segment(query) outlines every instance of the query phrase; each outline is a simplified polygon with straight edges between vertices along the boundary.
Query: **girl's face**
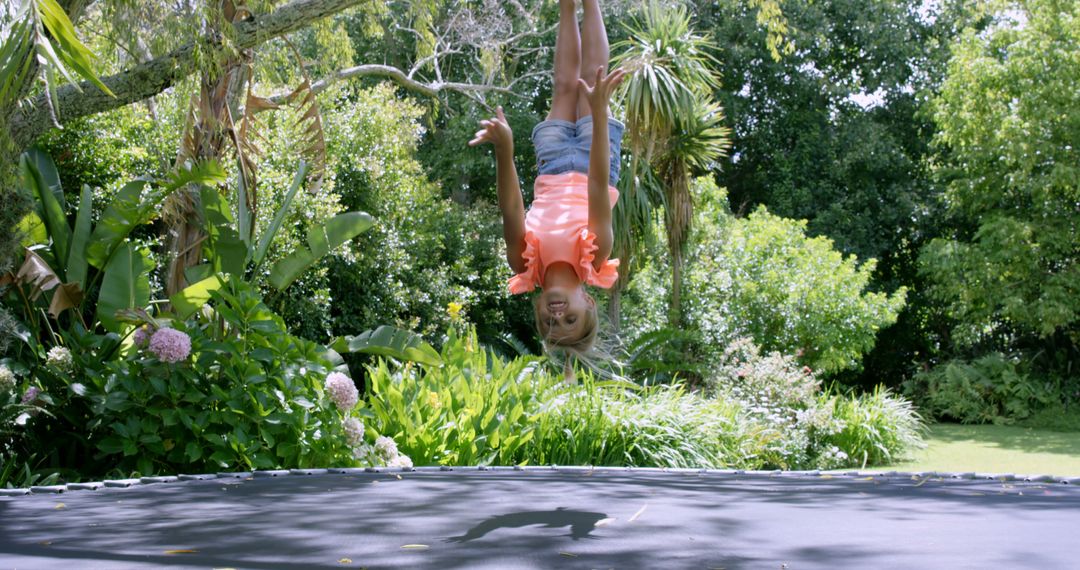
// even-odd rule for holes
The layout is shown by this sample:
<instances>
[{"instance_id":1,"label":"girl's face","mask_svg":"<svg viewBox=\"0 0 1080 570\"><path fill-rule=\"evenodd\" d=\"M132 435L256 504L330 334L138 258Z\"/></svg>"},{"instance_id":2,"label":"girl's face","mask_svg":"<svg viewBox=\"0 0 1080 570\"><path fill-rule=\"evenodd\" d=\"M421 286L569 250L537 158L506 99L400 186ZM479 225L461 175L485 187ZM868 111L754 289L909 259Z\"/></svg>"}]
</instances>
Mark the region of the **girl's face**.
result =
<instances>
[{"instance_id":1,"label":"girl's face","mask_svg":"<svg viewBox=\"0 0 1080 570\"><path fill-rule=\"evenodd\" d=\"M580 286L572 288L554 286L543 290L538 301L538 312L542 336L553 340L564 339L578 339L583 336L587 319L587 314L595 305L595 301L585 293L584 288Z\"/></svg>"}]
</instances>

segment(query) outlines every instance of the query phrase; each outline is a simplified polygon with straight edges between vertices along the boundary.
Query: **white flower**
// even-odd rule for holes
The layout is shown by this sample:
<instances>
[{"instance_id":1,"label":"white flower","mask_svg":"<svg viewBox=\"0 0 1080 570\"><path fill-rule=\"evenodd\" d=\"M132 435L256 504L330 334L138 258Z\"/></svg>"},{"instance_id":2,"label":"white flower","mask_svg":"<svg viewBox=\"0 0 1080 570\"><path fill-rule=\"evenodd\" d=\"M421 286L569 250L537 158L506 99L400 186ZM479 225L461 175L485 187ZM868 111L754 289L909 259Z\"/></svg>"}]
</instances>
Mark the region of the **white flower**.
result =
<instances>
[{"instance_id":1,"label":"white flower","mask_svg":"<svg viewBox=\"0 0 1080 570\"><path fill-rule=\"evenodd\" d=\"M0 364L0 392L7 392L15 388L16 380L14 373L6 366Z\"/></svg>"},{"instance_id":2,"label":"white flower","mask_svg":"<svg viewBox=\"0 0 1080 570\"><path fill-rule=\"evenodd\" d=\"M404 455L399 455L393 459L388 462L388 467L392 467L409 469L413 468L413 462L408 456Z\"/></svg>"},{"instance_id":3,"label":"white flower","mask_svg":"<svg viewBox=\"0 0 1080 570\"><path fill-rule=\"evenodd\" d=\"M46 364L53 367L62 372L71 372L73 363L72 354L68 348L60 346L56 346L48 351L46 359Z\"/></svg>"},{"instance_id":4,"label":"white flower","mask_svg":"<svg viewBox=\"0 0 1080 570\"><path fill-rule=\"evenodd\" d=\"M355 447L363 442L364 428L364 424L356 418L349 417L343 420L342 425L344 433L345 431L346 440L350 446Z\"/></svg>"},{"instance_id":5,"label":"white flower","mask_svg":"<svg viewBox=\"0 0 1080 570\"><path fill-rule=\"evenodd\" d=\"M398 451L396 443L392 438L385 436L379 436L375 442L375 450L388 462L398 457Z\"/></svg>"}]
</instances>

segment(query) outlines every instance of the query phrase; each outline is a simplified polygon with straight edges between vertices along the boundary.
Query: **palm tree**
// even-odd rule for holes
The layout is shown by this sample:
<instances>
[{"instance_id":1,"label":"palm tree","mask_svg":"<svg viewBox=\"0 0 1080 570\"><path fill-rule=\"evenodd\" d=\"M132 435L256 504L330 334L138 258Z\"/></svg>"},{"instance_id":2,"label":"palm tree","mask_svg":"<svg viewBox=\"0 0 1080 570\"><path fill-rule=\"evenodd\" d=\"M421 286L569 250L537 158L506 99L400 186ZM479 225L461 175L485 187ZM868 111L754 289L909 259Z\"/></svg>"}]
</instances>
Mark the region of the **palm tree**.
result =
<instances>
[{"instance_id":1,"label":"palm tree","mask_svg":"<svg viewBox=\"0 0 1080 570\"><path fill-rule=\"evenodd\" d=\"M672 327L679 326L684 249L693 209L689 183L693 170L707 168L724 153L729 143L729 131L721 125L723 117L719 105L711 101L711 91L719 85L712 68L717 62L708 52L714 47L707 39L691 31L689 16L685 7L670 8L654 1L647 6L640 17L627 27L630 38L613 46L620 52L614 62L630 72L624 88L628 146L633 158L625 190L615 209L616 239L613 253L628 261L613 296L613 323L617 323L618 290L627 282L634 258L644 240L656 209L663 207L667 239L672 261L672 294L669 320ZM656 192L647 181L654 178L662 190Z\"/></svg>"}]
</instances>

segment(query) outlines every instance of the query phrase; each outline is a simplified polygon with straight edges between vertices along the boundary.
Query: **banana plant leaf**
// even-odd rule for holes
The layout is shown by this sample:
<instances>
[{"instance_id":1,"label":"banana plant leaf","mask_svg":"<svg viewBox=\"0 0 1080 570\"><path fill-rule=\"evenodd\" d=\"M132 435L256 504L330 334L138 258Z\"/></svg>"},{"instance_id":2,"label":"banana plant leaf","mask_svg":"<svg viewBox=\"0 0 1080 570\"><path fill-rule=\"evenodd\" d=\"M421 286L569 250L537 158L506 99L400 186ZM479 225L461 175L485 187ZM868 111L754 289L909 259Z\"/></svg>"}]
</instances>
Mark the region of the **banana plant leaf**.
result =
<instances>
[{"instance_id":1,"label":"banana plant leaf","mask_svg":"<svg viewBox=\"0 0 1080 570\"><path fill-rule=\"evenodd\" d=\"M190 285L181 291L170 297L170 302L175 312L180 319L186 319L206 304L211 297L211 292L220 289L230 279L228 275L221 274L212 276Z\"/></svg>"},{"instance_id":2,"label":"banana plant leaf","mask_svg":"<svg viewBox=\"0 0 1080 570\"><path fill-rule=\"evenodd\" d=\"M233 221L228 203L218 190L205 185L200 188L200 203L208 239L204 243L204 248L213 270L243 277L248 256L248 247L233 227Z\"/></svg>"},{"instance_id":3,"label":"banana plant leaf","mask_svg":"<svg viewBox=\"0 0 1080 570\"><path fill-rule=\"evenodd\" d=\"M92 191L89 186L84 185L81 193L78 211L67 260L66 277L69 282L79 284L80 288L84 289L86 285L86 279L88 267L87 256L87 251L92 225Z\"/></svg>"},{"instance_id":4,"label":"banana plant leaf","mask_svg":"<svg viewBox=\"0 0 1080 570\"><path fill-rule=\"evenodd\" d=\"M67 260L68 256L72 230L68 224L62 204L57 198L52 188L47 184L46 177L37 166L41 163L47 172L51 167L55 172L55 167L47 156L41 157L42 153L24 153L20 159L20 168L24 185L30 189L36 199L37 213L44 222L52 241L52 248L56 260Z\"/></svg>"},{"instance_id":5,"label":"banana plant leaf","mask_svg":"<svg viewBox=\"0 0 1080 570\"><path fill-rule=\"evenodd\" d=\"M258 272L268 250L270 244L282 225L293 200L305 177L307 168L306 162L301 161L295 177L282 203L267 228L259 238L257 246L252 252L252 261L255 265L254 272Z\"/></svg>"},{"instance_id":6,"label":"banana plant leaf","mask_svg":"<svg viewBox=\"0 0 1080 570\"><path fill-rule=\"evenodd\" d=\"M383 325L355 336L347 336L337 339L331 343L330 348L338 352L358 352L394 358L403 361L410 361L431 366L441 367L443 363L441 355L417 334L394 327Z\"/></svg>"},{"instance_id":7,"label":"banana plant leaf","mask_svg":"<svg viewBox=\"0 0 1080 570\"><path fill-rule=\"evenodd\" d=\"M21 220L16 229L24 236L22 244L25 248L33 245L46 243L48 240L48 234L46 226L40 217L36 212L30 212Z\"/></svg>"},{"instance_id":8,"label":"banana plant leaf","mask_svg":"<svg viewBox=\"0 0 1080 570\"><path fill-rule=\"evenodd\" d=\"M286 288L320 259L338 247L367 230L375 223L369 214L361 212L348 212L336 216L324 224L316 225L309 229L308 238L310 249L300 248L274 265L271 270L270 284L281 291Z\"/></svg>"},{"instance_id":9,"label":"banana plant leaf","mask_svg":"<svg viewBox=\"0 0 1080 570\"><path fill-rule=\"evenodd\" d=\"M87 259L90 265L100 269L108 263L111 255L137 226L148 222L158 215L161 202L171 193L188 184L216 184L224 181L226 177L220 165L215 161L206 161L187 168L183 168L172 178L161 187L143 197L146 181L140 180L133 181L124 186L106 208L92 234L90 243L87 249Z\"/></svg>"},{"instance_id":10,"label":"banana plant leaf","mask_svg":"<svg viewBox=\"0 0 1080 570\"><path fill-rule=\"evenodd\" d=\"M149 275L154 266L147 252L129 243L123 243L114 253L105 268L97 308L97 318L108 331L120 332L121 324L115 315L119 310L142 308L148 305L150 300L150 290Z\"/></svg>"}]
</instances>

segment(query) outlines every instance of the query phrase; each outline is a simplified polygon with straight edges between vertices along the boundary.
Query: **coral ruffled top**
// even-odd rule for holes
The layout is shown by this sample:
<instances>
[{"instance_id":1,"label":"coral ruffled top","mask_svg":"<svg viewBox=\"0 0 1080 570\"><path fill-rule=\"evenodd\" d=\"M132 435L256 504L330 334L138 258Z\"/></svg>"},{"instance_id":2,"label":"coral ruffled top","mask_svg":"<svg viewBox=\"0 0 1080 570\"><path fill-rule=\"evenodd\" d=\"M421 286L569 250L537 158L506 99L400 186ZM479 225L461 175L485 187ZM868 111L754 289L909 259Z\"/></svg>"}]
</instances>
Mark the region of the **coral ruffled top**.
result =
<instances>
[{"instance_id":1,"label":"coral ruffled top","mask_svg":"<svg viewBox=\"0 0 1080 570\"><path fill-rule=\"evenodd\" d=\"M604 260L599 269L595 268L596 235L588 229L588 179L586 173L568 172L562 174L538 176L535 182L534 200L526 216L525 249L523 255L527 270L509 278L510 292L514 294L526 293L542 285L546 267L558 262L566 262L574 268L582 282L603 288L610 288L618 278L619 259ZM609 186L610 205L615 206L619 194L615 188Z\"/></svg>"}]
</instances>

